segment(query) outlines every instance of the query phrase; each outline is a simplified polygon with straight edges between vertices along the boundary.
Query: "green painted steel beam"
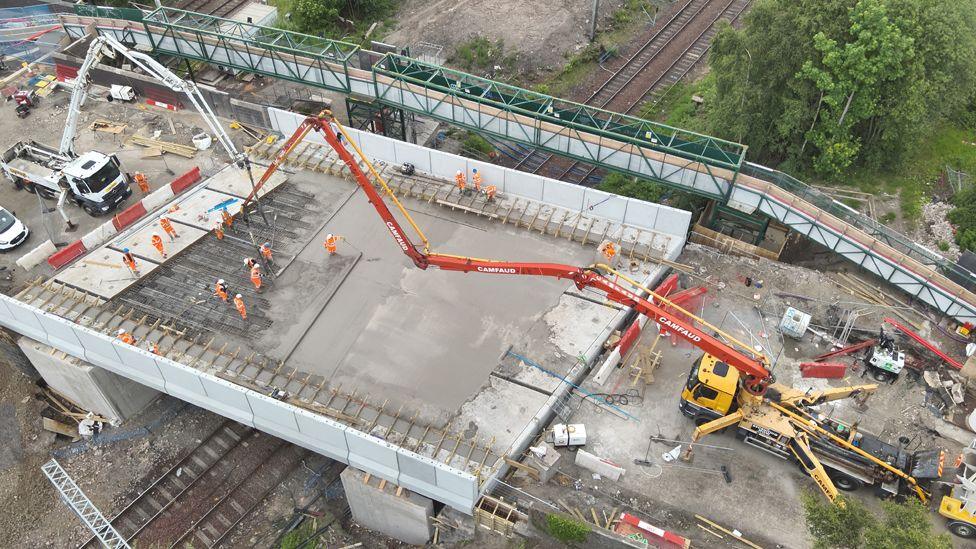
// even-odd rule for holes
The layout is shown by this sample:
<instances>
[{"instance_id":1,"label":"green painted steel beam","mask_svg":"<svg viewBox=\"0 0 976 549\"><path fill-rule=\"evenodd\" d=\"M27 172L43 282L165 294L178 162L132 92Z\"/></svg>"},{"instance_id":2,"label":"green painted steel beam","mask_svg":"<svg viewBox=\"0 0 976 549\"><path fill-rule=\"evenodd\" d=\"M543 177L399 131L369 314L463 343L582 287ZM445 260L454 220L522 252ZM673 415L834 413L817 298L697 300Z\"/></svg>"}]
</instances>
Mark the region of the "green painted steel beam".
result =
<instances>
[{"instance_id":1,"label":"green painted steel beam","mask_svg":"<svg viewBox=\"0 0 976 549\"><path fill-rule=\"evenodd\" d=\"M172 8L162 7L151 12L142 19L147 24L154 24L199 35L220 38L227 38L263 49L306 57L321 58L325 60L346 63L360 50L359 46L351 43L339 41L288 31Z\"/></svg>"},{"instance_id":2,"label":"green painted steel beam","mask_svg":"<svg viewBox=\"0 0 976 549\"><path fill-rule=\"evenodd\" d=\"M744 160L747 146L649 121L553 97L390 53L374 64L373 71L394 79L430 88L458 97L564 126L576 127L584 131L639 146L738 172Z\"/></svg>"}]
</instances>

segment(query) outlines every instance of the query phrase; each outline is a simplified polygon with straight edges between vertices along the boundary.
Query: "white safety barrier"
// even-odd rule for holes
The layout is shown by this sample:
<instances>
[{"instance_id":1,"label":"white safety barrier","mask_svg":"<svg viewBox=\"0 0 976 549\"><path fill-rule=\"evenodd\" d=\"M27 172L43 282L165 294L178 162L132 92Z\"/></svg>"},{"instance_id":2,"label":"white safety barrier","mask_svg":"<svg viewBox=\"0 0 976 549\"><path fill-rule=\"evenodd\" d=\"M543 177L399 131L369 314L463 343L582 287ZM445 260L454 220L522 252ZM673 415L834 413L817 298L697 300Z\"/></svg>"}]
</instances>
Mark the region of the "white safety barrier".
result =
<instances>
[{"instance_id":1,"label":"white safety barrier","mask_svg":"<svg viewBox=\"0 0 976 549\"><path fill-rule=\"evenodd\" d=\"M321 415L273 398L202 371L124 343L110 336L72 322L5 295L0 295L0 325L98 366L196 405L350 465L448 505L467 514L472 514L478 491L478 482L475 476L346 426Z\"/></svg>"},{"instance_id":2,"label":"white safety barrier","mask_svg":"<svg viewBox=\"0 0 976 549\"><path fill-rule=\"evenodd\" d=\"M15 263L28 271L43 262L52 254L58 250L50 239L48 239L29 252L25 254L20 258Z\"/></svg>"},{"instance_id":3,"label":"white safety barrier","mask_svg":"<svg viewBox=\"0 0 976 549\"><path fill-rule=\"evenodd\" d=\"M396 165L409 162L420 172L451 181L458 169L470 175L476 167L486 184L496 185L501 193L533 200L583 213L587 215L673 236L684 238L691 220L691 212L617 195L443 152L382 136L350 128L345 128L369 158ZM304 115L269 107L269 116L274 129L289 137L304 119ZM316 132L305 139L325 145L325 140Z\"/></svg>"},{"instance_id":4,"label":"white safety barrier","mask_svg":"<svg viewBox=\"0 0 976 549\"><path fill-rule=\"evenodd\" d=\"M82 243L87 250L93 250L115 236L118 231L113 222L109 220L88 233L81 238Z\"/></svg>"}]
</instances>

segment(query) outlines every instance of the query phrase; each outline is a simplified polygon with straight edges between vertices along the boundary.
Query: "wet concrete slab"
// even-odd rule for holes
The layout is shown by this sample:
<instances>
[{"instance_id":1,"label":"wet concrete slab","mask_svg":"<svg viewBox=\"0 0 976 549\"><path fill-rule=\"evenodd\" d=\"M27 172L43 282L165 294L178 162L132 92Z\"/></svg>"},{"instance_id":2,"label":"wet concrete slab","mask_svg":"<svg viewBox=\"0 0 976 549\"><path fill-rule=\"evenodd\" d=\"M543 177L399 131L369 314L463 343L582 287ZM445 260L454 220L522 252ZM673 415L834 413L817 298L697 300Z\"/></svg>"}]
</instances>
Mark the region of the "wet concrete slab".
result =
<instances>
[{"instance_id":1,"label":"wet concrete slab","mask_svg":"<svg viewBox=\"0 0 976 549\"><path fill-rule=\"evenodd\" d=\"M246 198L252 190L252 183L247 171L233 166L229 166L216 174L206 182L206 188L242 198ZM287 177L284 172L277 170L259 190L257 194L259 198L274 190L286 181ZM267 167L253 163L251 175L255 185L261 179Z\"/></svg>"},{"instance_id":2,"label":"wet concrete slab","mask_svg":"<svg viewBox=\"0 0 976 549\"><path fill-rule=\"evenodd\" d=\"M122 261L122 252L106 247L101 247L90 253L57 275L54 279L58 281L88 292L106 299L111 299L135 283L141 278L147 276L158 268L160 264L147 260L137 260L140 276L133 275Z\"/></svg>"},{"instance_id":3,"label":"wet concrete slab","mask_svg":"<svg viewBox=\"0 0 976 549\"><path fill-rule=\"evenodd\" d=\"M132 233L127 233L111 242L110 247L120 251L127 248L137 257L160 263L164 263L170 260L180 252L207 234L208 232L195 227L180 225L174 227L178 235L172 242L159 225L159 216L155 216ZM159 234L163 241L168 259L163 259L155 247L151 243L152 234Z\"/></svg>"},{"instance_id":4,"label":"wet concrete slab","mask_svg":"<svg viewBox=\"0 0 976 549\"><path fill-rule=\"evenodd\" d=\"M307 332L293 350L286 348L286 338L266 336L261 342L274 355L289 352L288 366L328 378L333 387L338 384L369 394L371 402L389 401L388 406L419 411L429 421L443 421L488 383L490 374L508 347L546 314L572 285L563 281L532 277L445 272L434 269L420 270L403 254L361 191L357 191L328 221L291 268L310 290L330 286L329 276L345 278L322 309L311 314L272 310L277 335L299 327ZM409 199L406 203L436 251L518 261L550 261L581 265L593 263L593 248ZM328 232L344 236L339 256L329 257L321 244ZM328 186L351 188L351 183L320 174ZM361 253L362 257L347 271L348 259Z\"/></svg>"}]
</instances>

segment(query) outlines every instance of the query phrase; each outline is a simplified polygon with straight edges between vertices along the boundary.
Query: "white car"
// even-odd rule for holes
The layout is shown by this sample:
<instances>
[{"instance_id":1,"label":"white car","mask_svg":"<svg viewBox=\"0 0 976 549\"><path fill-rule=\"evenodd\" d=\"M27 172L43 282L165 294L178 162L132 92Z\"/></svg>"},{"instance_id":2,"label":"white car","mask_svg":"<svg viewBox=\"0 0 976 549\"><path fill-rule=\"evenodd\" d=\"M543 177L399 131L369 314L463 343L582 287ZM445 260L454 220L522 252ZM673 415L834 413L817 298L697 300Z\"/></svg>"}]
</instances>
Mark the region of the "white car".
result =
<instances>
[{"instance_id":1,"label":"white car","mask_svg":"<svg viewBox=\"0 0 976 549\"><path fill-rule=\"evenodd\" d=\"M26 241L29 235L29 229L18 219L11 213L0 206L0 250L6 251L14 248Z\"/></svg>"}]
</instances>

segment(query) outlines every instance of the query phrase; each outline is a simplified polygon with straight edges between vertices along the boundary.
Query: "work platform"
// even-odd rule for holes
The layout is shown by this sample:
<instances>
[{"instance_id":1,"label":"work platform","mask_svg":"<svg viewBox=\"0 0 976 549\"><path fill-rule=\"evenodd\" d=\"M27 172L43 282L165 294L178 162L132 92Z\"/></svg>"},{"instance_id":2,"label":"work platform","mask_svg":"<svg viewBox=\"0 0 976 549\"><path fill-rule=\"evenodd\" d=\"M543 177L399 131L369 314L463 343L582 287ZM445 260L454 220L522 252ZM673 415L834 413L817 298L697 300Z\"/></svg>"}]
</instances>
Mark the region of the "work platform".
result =
<instances>
[{"instance_id":1,"label":"work platform","mask_svg":"<svg viewBox=\"0 0 976 549\"><path fill-rule=\"evenodd\" d=\"M152 213L94 254L126 245L153 256L142 240L157 229L159 215L165 211L190 243L126 288L103 298L94 285L84 288L64 282L93 255L84 256L49 281L39 281L13 299L1 299L0 324L111 371L334 458L468 513L489 479L506 467L504 457L535 434L538 414L545 413L562 376L579 369L626 313L580 293L572 284L526 276L468 274L416 269L398 246L331 150L311 141L285 170L294 171L260 199L265 214L237 220L221 241L203 231L218 220L213 206L244 193L246 176L226 170ZM635 278L652 280L663 271L654 261L676 257L683 245L690 215L685 212L558 183L536 196L532 180L518 181L519 172L483 172L501 193L490 203L480 194L460 194L450 180L422 172L404 176L386 162L375 164L427 234L434 251L525 261L556 261L585 266L595 262L597 245L606 238L620 244L620 267ZM276 252L262 293L253 290L242 261L267 240ZM227 279L231 293L242 292L249 311L246 321L211 292L217 278ZM113 336L119 327L160 348L159 356L122 343ZM463 158L430 150L426 158L444 170L455 165L470 172ZM330 231L343 237L338 255L330 256L321 244ZM549 373L528 365L514 372L509 349L530 358ZM375 147L386 138L351 132L362 148ZM275 149L263 144L250 150L253 159L269 158ZM232 196L213 189L237 190Z\"/></svg>"}]
</instances>

